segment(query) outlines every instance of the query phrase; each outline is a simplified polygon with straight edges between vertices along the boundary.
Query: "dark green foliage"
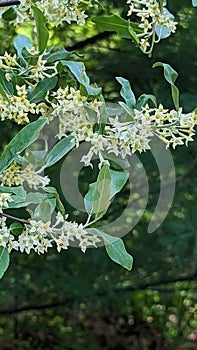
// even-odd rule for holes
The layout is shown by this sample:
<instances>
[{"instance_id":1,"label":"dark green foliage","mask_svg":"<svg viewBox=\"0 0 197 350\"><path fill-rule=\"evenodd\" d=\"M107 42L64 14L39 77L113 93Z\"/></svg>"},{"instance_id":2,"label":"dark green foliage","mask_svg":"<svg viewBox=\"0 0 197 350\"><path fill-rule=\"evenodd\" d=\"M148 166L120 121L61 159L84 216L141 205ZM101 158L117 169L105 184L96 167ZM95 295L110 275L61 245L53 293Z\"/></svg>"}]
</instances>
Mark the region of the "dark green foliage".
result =
<instances>
[{"instance_id":1,"label":"dark green foliage","mask_svg":"<svg viewBox=\"0 0 197 350\"><path fill-rule=\"evenodd\" d=\"M0 350L7 350L44 350L102 350L144 350L197 349L197 300L196 296L197 282L197 179L196 175L197 157L197 144L195 140L188 148L182 147L172 152L176 168L177 184L173 205L165 221L155 233L147 234L147 228L158 200L160 181L159 174L152 153L137 155L142 162L148 176L149 188L148 204L143 216L133 230L124 237L126 249L135 258L132 271L125 270L106 257L105 248L88 249L85 255L75 248L59 253L52 249L47 255L41 256L12 253L11 258L12 267L1 281L0 302ZM137 100L142 93L157 95L157 100L172 108L172 101L168 98L169 84L161 79L161 69L152 69L152 65L159 61L171 64L179 74L177 85L181 93L180 102L188 113L196 106L197 94L196 33L197 29L196 12L187 1L180 1L169 1L170 10L178 19L182 18L177 32L156 46L152 59L143 56L130 41L111 35L86 45L83 40L95 35L95 31L82 28L74 37L72 28L59 29L59 40L65 42L68 49L74 49L78 41L78 53L83 54L88 67L88 75L103 88L103 94L111 101L120 100L119 92L120 85L114 78L119 75L130 81ZM115 198L103 220L103 224L113 221L126 206L129 189L127 183L120 194L116 194ZM1 146L11 139L13 131L8 125L1 124ZM109 14L118 9L120 14L125 6L125 1L107 1ZM54 173L54 182L50 185L58 188L59 174L61 163L48 170ZM81 174L81 192L87 193L88 169ZM81 214L68 206L63 194L59 206L63 201L75 221ZM9 45L9 31L4 43L6 49ZM53 30L51 30L51 43L53 43ZM95 173L91 183L97 181Z\"/></svg>"}]
</instances>

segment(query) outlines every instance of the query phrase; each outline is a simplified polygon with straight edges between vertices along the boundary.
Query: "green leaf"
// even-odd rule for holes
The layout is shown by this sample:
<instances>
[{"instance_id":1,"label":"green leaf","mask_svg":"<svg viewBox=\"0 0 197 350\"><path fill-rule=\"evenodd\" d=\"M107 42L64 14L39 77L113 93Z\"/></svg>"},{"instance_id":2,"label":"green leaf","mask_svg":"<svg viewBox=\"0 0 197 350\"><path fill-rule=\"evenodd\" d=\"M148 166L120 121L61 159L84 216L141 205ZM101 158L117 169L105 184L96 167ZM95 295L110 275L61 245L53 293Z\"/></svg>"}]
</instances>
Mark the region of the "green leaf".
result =
<instances>
[{"instance_id":1,"label":"green leaf","mask_svg":"<svg viewBox=\"0 0 197 350\"><path fill-rule=\"evenodd\" d=\"M48 154L46 158L46 167L50 167L56 163L61 159L75 146L75 142L73 136L69 136L64 138L56 144Z\"/></svg>"},{"instance_id":2,"label":"green leaf","mask_svg":"<svg viewBox=\"0 0 197 350\"><path fill-rule=\"evenodd\" d=\"M110 195L109 199L111 200L115 195L116 194L121 191L122 187L123 188L127 181L129 176L129 174L125 172L112 170L110 168L110 174L111 178L110 185ZM84 203L86 210L88 214L92 213L93 209L92 211L94 196L94 195L97 183L95 182L89 185L89 190L85 196L84 199Z\"/></svg>"},{"instance_id":3,"label":"green leaf","mask_svg":"<svg viewBox=\"0 0 197 350\"><path fill-rule=\"evenodd\" d=\"M37 34L38 50L39 48L40 53L43 53L47 45L49 34L48 30L46 26L47 21L43 13L37 7L33 6L32 5L32 9L33 11L36 24Z\"/></svg>"},{"instance_id":4,"label":"green leaf","mask_svg":"<svg viewBox=\"0 0 197 350\"><path fill-rule=\"evenodd\" d=\"M0 81L1 91L0 91L3 97L4 97L5 99L5 94L10 95L12 95L14 93L14 89L11 83L12 82L9 82L5 77L6 72L1 69L0 70ZM7 100L8 98L8 97L6 98Z\"/></svg>"},{"instance_id":5,"label":"green leaf","mask_svg":"<svg viewBox=\"0 0 197 350\"><path fill-rule=\"evenodd\" d=\"M1 83L0 84L0 94L1 94L3 98L9 102L9 100L5 91Z\"/></svg>"},{"instance_id":6,"label":"green leaf","mask_svg":"<svg viewBox=\"0 0 197 350\"><path fill-rule=\"evenodd\" d=\"M48 63L66 59L73 53L68 51L63 48L55 52L49 53L47 53L47 54L43 56L43 60L47 60Z\"/></svg>"},{"instance_id":7,"label":"green leaf","mask_svg":"<svg viewBox=\"0 0 197 350\"><path fill-rule=\"evenodd\" d=\"M126 183L129 177L129 173L128 173L121 171L110 170L111 179L110 188L110 199L116 194L120 192Z\"/></svg>"},{"instance_id":8,"label":"green leaf","mask_svg":"<svg viewBox=\"0 0 197 350\"><path fill-rule=\"evenodd\" d=\"M197 0L192 0L192 4L195 8L197 5Z\"/></svg>"},{"instance_id":9,"label":"green leaf","mask_svg":"<svg viewBox=\"0 0 197 350\"><path fill-rule=\"evenodd\" d=\"M134 33L139 32L141 32L141 30L137 24L129 21L124 20L124 19L119 16L115 15L112 15L108 16L104 15L104 16L93 17L91 20L95 23L100 31L109 31L116 32L120 37L128 39L134 39L134 41L139 41Z\"/></svg>"},{"instance_id":10,"label":"green leaf","mask_svg":"<svg viewBox=\"0 0 197 350\"><path fill-rule=\"evenodd\" d=\"M17 52L18 57L22 59L22 61L26 63L26 62L22 54L22 52L24 48L28 49L32 48L32 44L30 38L27 37L27 36L20 34L18 35L17 35L14 41L14 46Z\"/></svg>"},{"instance_id":11,"label":"green leaf","mask_svg":"<svg viewBox=\"0 0 197 350\"><path fill-rule=\"evenodd\" d=\"M46 123L48 119L49 118L42 118L26 126L17 133L6 147L5 147L3 152L0 158L0 173L4 171L21 152L23 151L39 137L39 134L42 129Z\"/></svg>"},{"instance_id":12,"label":"green leaf","mask_svg":"<svg viewBox=\"0 0 197 350\"><path fill-rule=\"evenodd\" d=\"M90 86L90 80L86 73L84 63L82 62L71 61L61 60L61 64L64 66L68 67L72 74L74 75L78 82L84 86L86 90L89 95L99 95L101 91L101 88L93 87Z\"/></svg>"},{"instance_id":13,"label":"green leaf","mask_svg":"<svg viewBox=\"0 0 197 350\"><path fill-rule=\"evenodd\" d=\"M48 186L49 187L45 187L45 191L50 194L51 194L55 197L56 201L56 206L58 210L62 215L65 218L66 213L65 210L64 206L61 201L60 198L59 194L56 189L56 188Z\"/></svg>"},{"instance_id":14,"label":"green leaf","mask_svg":"<svg viewBox=\"0 0 197 350\"><path fill-rule=\"evenodd\" d=\"M24 226L20 223L16 221L12 223L9 228L10 228L11 233L16 236L17 236L23 232Z\"/></svg>"},{"instance_id":15,"label":"green leaf","mask_svg":"<svg viewBox=\"0 0 197 350\"><path fill-rule=\"evenodd\" d=\"M104 242L106 251L111 260L112 260L123 267L130 271L132 269L133 263L133 259L131 255L126 251L125 246L123 240L118 237L111 236L98 229L92 228L94 229L87 229L87 231L93 234L95 234L99 237L102 237Z\"/></svg>"},{"instance_id":16,"label":"green leaf","mask_svg":"<svg viewBox=\"0 0 197 350\"><path fill-rule=\"evenodd\" d=\"M15 20L17 16L17 12L13 6L11 7L2 14L2 18L7 21L11 21Z\"/></svg>"},{"instance_id":17,"label":"green leaf","mask_svg":"<svg viewBox=\"0 0 197 350\"><path fill-rule=\"evenodd\" d=\"M128 29L131 36L135 44L138 45L139 43L139 39L137 35L136 34L134 23L130 22L129 21L129 25ZM138 32L138 27L137 30Z\"/></svg>"},{"instance_id":18,"label":"green leaf","mask_svg":"<svg viewBox=\"0 0 197 350\"><path fill-rule=\"evenodd\" d=\"M30 204L38 204L42 202L46 199L46 195L45 193L35 192L28 192L26 196L26 206Z\"/></svg>"},{"instance_id":19,"label":"green leaf","mask_svg":"<svg viewBox=\"0 0 197 350\"><path fill-rule=\"evenodd\" d=\"M93 203L92 210L95 215L95 218L99 218L103 216L106 212L110 204L110 185L111 177L109 167L109 165L105 164L104 164L99 172L95 188L93 199Z\"/></svg>"},{"instance_id":20,"label":"green leaf","mask_svg":"<svg viewBox=\"0 0 197 350\"><path fill-rule=\"evenodd\" d=\"M38 83L34 89L28 94L27 99L32 103L37 103L44 100L45 96L46 96L47 92L55 87L58 81L58 79L57 77L54 77L50 78L46 78Z\"/></svg>"},{"instance_id":21,"label":"green leaf","mask_svg":"<svg viewBox=\"0 0 197 350\"><path fill-rule=\"evenodd\" d=\"M174 84L178 76L178 74L170 65L160 62L156 62L153 66L153 68L158 67L160 66L164 68L164 76L168 83L170 83L171 87L171 89L172 99L175 107L178 112L179 108L179 91L177 87Z\"/></svg>"},{"instance_id":22,"label":"green leaf","mask_svg":"<svg viewBox=\"0 0 197 350\"><path fill-rule=\"evenodd\" d=\"M155 96L150 94L142 94L138 99L136 105L136 109L141 110L143 106L144 107L147 103L148 105L149 100L151 101L154 107L157 107L157 101Z\"/></svg>"},{"instance_id":23,"label":"green leaf","mask_svg":"<svg viewBox=\"0 0 197 350\"><path fill-rule=\"evenodd\" d=\"M11 193L12 194L11 199L12 197L12 201L8 203L10 205L7 207L12 208L18 208L25 207L26 205L26 192L22 186L13 187L5 186L0 186L0 192L9 193Z\"/></svg>"},{"instance_id":24,"label":"green leaf","mask_svg":"<svg viewBox=\"0 0 197 350\"><path fill-rule=\"evenodd\" d=\"M116 77L116 79L122 86L121 90L120 91L121 96L123 97L126 103L131 110L133 110L134 109L136 105L136 101L135 96L131 88L129 81L127 79L120 77Z\"/></svg>"},{"instance_id":25,"label":"green leaf","mask_svg":"<svg viewBox=\"0 0 197 350\"><path fill-rule=\"evenodd\" d=\"M165 1L161 0L157 0L157 1L159 4L160 11L163 12L163 2Z\"/></svg>"},{"instance_id":26,"label":"green leaf","mask_svg":"<svg viewBox=\"0 0 197 350\"><path fill-rule=\"evenodd\" d=\"M51 216L53 212L55 209L56 203L55 199L49 199L40 203L36 208L32 218L34 220L41 220L42 222L46 222L51 221Z\"/></svg>"},{"instance_id":27,"label":"green leaf","mask_svg":"<svg viewBox=\"0 0 197 350\"><path fill-rule=\"evenodd\" d=\"M7 248L3 247L0 247L0 278L2 278L9 265L10 259L9 253Z\"/></svg>"}]
</instances>

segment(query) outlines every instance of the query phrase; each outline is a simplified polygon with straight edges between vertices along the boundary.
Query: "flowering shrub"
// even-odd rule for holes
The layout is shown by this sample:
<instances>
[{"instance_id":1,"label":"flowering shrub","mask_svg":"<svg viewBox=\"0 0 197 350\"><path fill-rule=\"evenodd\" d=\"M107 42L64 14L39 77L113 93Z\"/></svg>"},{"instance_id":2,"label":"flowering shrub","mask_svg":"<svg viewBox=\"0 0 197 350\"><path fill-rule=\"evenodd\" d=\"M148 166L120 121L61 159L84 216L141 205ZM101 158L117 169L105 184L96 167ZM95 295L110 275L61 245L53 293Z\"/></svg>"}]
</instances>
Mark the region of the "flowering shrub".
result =
<instances>
[{"instance_id":1,"label":"flowering shrub","mask_svg":"<svg viewBox=\"0 0 197 350\"><path fill-rule=\"evenodd\" d=\"M56 51L47 46L48 34L46 23L61 25L63 21L70 23L74 21L83 25L87 16L84 10L91 6L98 6L97 1L86 2L78 0L66 1L21 1L3 2L4 6L13 5L8 9L2 6L1 16L2 20L8 20L18 26L29 20L35 21L38 42L33 44L31 39L23 35L18 35L13 43L17 53L13 55L7 52L0 58L0 118L2 122L8 120L21 125L21 129L4 149L0 159L0 222L1 276L5 271L9 262L9 254L13 249L29 254L32 250L39 254L45 253L49 248L56 246L58 252L72 245L78 246L84 253L88 247L95 247L104 244L110 258L129 270L132 268L132 257L126 252L123 241L119 238L111 236L94 226L106 213L115 194L121 191L129 176L124 170L115 171L111 168L110 155L112 154L119 159L124 159L136 152L144 152L151 149L151 140L156 137L162 140L167 147L188 144L193 138L197 121L197 114L195 110L185 114L179 102L179 90L175 84L178 74L170 65L160 62L155 63L153 68L162 67L165 78L170 85L174 109L170 110L157 101L155 96L143 94L137 100L128 80L121 77L116 78L121 86L120 94L123 100L111 111L104 99L101 88L91 84L84 65L76 54L62 49ZM174 33L178 24L168 10L164 1L148 0L128 1L128 16L136 16L139 23L127 21L115 15L93 18L94 22L103 30L115 31L122 37L130 38L144 53L151 54L156 43ZM50 177L43 174L45 170L55 164L74 148L78 148L83 141L90 146L88 152L82 156L81 161L85 166L93 167L92 162L95 155L99 160L97 181L90 185L84 201L87 217L85 224L70 221L56 189L50 186ZM34 208L28 211L29 219L21 219L7 214L6 208L27 208L30 204ZM36 149L36 143L40 138L47 140L46 130L53 129L53 148L48 148ZM30 155L29 145L33 147ZM13 222L8 224L8 219Z\"/></svg>"}]
</instances>

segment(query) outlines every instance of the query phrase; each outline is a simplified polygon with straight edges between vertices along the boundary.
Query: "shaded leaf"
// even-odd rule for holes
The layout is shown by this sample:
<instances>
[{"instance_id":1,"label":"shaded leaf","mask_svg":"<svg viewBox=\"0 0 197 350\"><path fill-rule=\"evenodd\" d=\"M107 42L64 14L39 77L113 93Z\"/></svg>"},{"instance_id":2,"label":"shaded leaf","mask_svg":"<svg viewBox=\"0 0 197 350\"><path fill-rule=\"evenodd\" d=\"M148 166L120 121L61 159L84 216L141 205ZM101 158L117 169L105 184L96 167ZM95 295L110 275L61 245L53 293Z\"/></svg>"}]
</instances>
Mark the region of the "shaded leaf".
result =
<instances>
[{"instance_id":1,"label":"shaded leaf","mask_svg":"<svg viewBox=\"0 0 197 350\"><path fill-rule=\"evenodd\" d=\"M0 173L6 169L12 162L16 157L39 137L39 134L42 129L46 123L48 119L47 118L43 118L36 121L26 126L17 133L10 142L4 149L4 150L0 158Z\"/></svg>"},{"instance_id":2,"label":"shaded leaf","mask_svg":"<svg viewBox=\"0 0 197 350\"><path fill-rule=\"evenodd\" d=\"M16 19L17 15L17 13L14 7L13 6L11 7L2 14L2 18L7 21L11 21Z\"/></svg>"},{"instance_id":3,"label":"shaded leaf","mask_svg":"<svg viewBox=\"0 0 197 350\"><path fill-rule=\"evenodd\" d=\"M6 72L1 69L0 70L0 84L1 88L0 92L5 99L5 95L5 94L10 95L12 95L14 93L14 89L11 82L9 82L5 77ZM7 98L6 99L8 99L8 97L6 96Z\"/></svg>"},{"instance_id":4,"label":"shaded leaf","mask_svg":"<svg viewBox=\"0 0 197 350\"><path fill-rule=\"evenodd\" d=\"M138 42L139 41L134 33L139 32L141 32L141 30L137 24L129 21L127 21L120 17L116 15L112 15L108 16L104 15L104 16L93 17L92 20L96 24L100 31L110 31L115 32L120 36L123 38L130 39L134 38L133 39Z\"/></svg>"},{"instance_id":5,"label":"shaded leaf","mask_svg":"<svg viewBox=\"0 0 197 350\"><path fill-rule=\"evenodd\" d=\"M32 103L37 103L44 100L45 96L46 96L47 92L55 87L58 81L58 79L57 77L54 77L50 78L46 78L38 83L34 89L28 94L27 99Z\"/></svg>"},{"instance_id":6,"label":"shaded leaf","mask_svg":"<svg viewBox=\"0 0 197 350\"><path fill-rule=\"evenodd\" d=\"M9 228L12 234L16 236L17 236L22 233L22 232L24 228L24 226L20 223L16 221L12 223Z\"/></svg>"},{"instance_id":7,"label":"shaded leaf","mask_svg":"<svg viewBox=\"0 0 197 350\"><path fill-rule=\"evenodd\" d=\"M58 210L62 215L65 218L66 213L65 210L64 206L61 201L60 198L59 194L56 189L56 188L48 186L49 187L45 187L45 191L50 194L51 194L55 197L56 201L56 206Z\"/></svg>"},{"instance_id":8,"label":"shaded leaf","mask_svg":"<svg viewBox=\"0 0 197 350\"><path fill-rule=\"evenodd\" d=\"M138 99L136 105L136 109L141 110L143 106L144 107L147 103L148 104L149 101L151 101L154 107L157 107L157 101L155 96L150 94L142 94Z\"/></svg>"},{"instance_id":9,"label":"shaded leaf","mask_svg":"<svg viewBox=\"0 0 197 350\"><path fill-rule=\"evenodd\" d=\"M3 247L0 247L0 278L2 278L9 265L10 259L9 253L7 248Z\"/></svg>"}]
</instances>

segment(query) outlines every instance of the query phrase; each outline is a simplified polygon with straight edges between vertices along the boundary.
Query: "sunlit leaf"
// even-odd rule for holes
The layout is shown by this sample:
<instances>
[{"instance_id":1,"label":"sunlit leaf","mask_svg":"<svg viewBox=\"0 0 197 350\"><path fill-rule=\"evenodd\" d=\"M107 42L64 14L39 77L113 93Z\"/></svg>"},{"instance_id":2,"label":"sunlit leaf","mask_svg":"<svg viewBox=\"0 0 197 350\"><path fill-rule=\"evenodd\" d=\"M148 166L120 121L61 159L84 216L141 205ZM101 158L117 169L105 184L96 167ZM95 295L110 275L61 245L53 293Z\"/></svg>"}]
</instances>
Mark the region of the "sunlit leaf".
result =
<instances>
[{"instance_id":1,"label":"sunlit leaf","mask_svg":"<svg viewBox=\"0 0 197 350\"><path fill-rule=\"evenodd\" d=\"M46 167L49 167L53 165L59 161L61 159L75 146L75 142L73 136L68 136L59 141L52 149L48 154L46 158Z\"/></svg>"},{"instance_id":2,"label":"sunlit leaf","mask_svg":"<svg viewBox=\"0 0 197 350\"><path fill-rule=\"evenodd\" d=\"M87 231L93 234L96 234L99 238L99 235L103 239L106 251L111 260L112 260L123 267L130 271L132 269L133 263L133 259L131 255L126 251L125 246L123 240L118 237L111 236L105 233L99 229L94 228L92 229L87 229Z\"/></svg>"},{"instance_id":3,"label":"sunlit leaf","mask_svg":"<svg viewBox=\"0 0 197 350\"><path fill-rule=\"evenodd\" d=\"M122 87L120 91L121 96L123 97L125 101L129 108L134 109L136 105L136 101L135 96L131 88L129 81L127 79L120 77L116 77L116 80L120 83Z\"/></svg>"},{"instance_id":4,"label":"sunlit leaf","mask_svg":"<svg viewBox=\"0 0 197 350\"><path fill-rule=\"evenodd\" d=\"M43 53L47 45L48 40L49 36L49 33L47 28L46 25L47 22L45 17L41 10L36 7L37 6L32 6L32 9L33 11L36 24L37 34L38 50L39 48L40 53Z\"/></svg>"},{"instance_id":5,"label":"sunlit leaf","mask_svg":"<svg viewBox=\"0 0 197 350\"><path fill-rule=\"evenodd\" d=\"M101 91L101 88L94 87L90 86L90 80L86 73L85 66L83 62L69 61L62 60L61 63L64 66L68 67L68 68L72 73L80 84L81 84L85 87L88 94L91 95L99 95Z\"/></svg>"}]
</instances>

